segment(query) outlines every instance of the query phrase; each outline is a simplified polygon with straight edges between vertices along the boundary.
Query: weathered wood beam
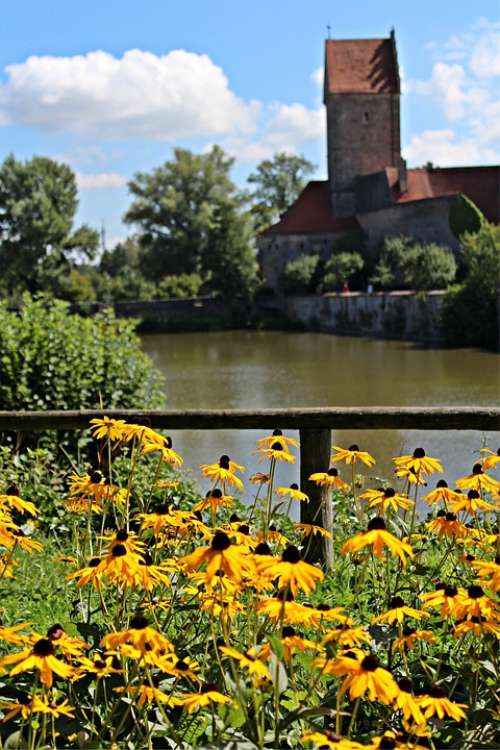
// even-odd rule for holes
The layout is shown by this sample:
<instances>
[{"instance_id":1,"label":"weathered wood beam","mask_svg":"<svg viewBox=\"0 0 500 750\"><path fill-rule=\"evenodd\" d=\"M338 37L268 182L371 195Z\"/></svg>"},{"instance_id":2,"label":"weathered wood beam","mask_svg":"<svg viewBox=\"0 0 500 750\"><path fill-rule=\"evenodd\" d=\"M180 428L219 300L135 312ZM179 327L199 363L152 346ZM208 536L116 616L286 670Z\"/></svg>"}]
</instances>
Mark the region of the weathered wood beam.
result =
<instances>
[{"instance_id":1,"label":"weathered wood beam","mask_svg":"<svg viewBox=\"0 0 500 750\"><path fill-rule=\"evenodd\" d=\"M464 406L460 407L350 407L336 408L324 407L252 410L248 409L222 410L213 409L165 410L113 409L97 410L41 411L0 411L0 431L74 430L87 428L91 419L105 415L115 418L171 430L194 429L273 429L277 427L287 429L399 429L500 431L500 407L488 407Z\"/></svg>"},{"instance_id":2,"label":"weathered wood beam","mask_svg":"<svg viewBox=\"0 0 500 750\"><path fill-rule=\"evenodd\" d=\"M300 429L300 474L301 490L309 496L309 502L301 502L301 522L321 526L327 530L333 536L333 514L331 494L328 488L318 486L309 480L309 476L315 472L327 471L330 465L331 447L331 430L324 429ZM328 570L333 566L333 545L332 541L323 537L315 536L311 538L306 537L305 545L306 551L306 559L310 562L323 561Z\"/></svg>"}]
</instances>

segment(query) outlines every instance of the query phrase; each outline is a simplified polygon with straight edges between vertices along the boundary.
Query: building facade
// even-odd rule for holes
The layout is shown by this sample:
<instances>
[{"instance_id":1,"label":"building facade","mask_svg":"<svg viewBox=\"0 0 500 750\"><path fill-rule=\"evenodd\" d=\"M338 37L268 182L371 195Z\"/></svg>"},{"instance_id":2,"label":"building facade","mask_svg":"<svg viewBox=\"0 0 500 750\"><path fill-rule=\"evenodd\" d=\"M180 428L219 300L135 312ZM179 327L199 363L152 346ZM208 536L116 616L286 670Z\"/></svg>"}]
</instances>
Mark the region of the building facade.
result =
<instances>
[{"instance_id":1,"label":"building facade","mask_svg":"<svg viewBox=\"0 0 500 750\"><path fill-rule=\"evenodd\" d=\"M326 108L328 180L309 182L294 204L281 216L280 221L267 229L258 237L259 257L263 273L270 287L278 290L283 270L288 262L303 254L314 253L326 259L340 246L345 246L353 235L361 236L368 249L376 247L384 237L403 234L424 242L437 242L455 249L458 241L449 228L449 208L459 195L465 195L476 204L489 221L498 223L500 219L500 170L499 166L408 169L401 155L400 132L400 83L395 34L391 31L390 37L385 39L327 40L325 46L324 102Z\"/></svg>"}]
</instances>

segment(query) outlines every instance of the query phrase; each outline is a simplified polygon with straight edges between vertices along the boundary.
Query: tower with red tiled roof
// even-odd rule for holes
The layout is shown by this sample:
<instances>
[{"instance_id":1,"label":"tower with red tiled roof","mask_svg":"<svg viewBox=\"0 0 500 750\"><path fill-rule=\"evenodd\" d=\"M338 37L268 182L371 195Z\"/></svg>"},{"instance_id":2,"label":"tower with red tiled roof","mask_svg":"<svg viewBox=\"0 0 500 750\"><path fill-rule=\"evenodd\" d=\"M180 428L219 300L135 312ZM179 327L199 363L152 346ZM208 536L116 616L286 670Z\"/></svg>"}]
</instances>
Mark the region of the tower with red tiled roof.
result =
<instances>
[{"instance_id":1,"label":"tower with red tiled roof","mask_svg":"<svg viewBox=\"0 0 500 750\"><path fill-rule=\"evenodd\" d=\"M400 83L394 30L389 37L384 39L325 40L324 101L327 117L328 174L333 212L338 217L351 216L356 213L355 191L357 178L392 167L400 171L402 164L400 146Z\"/></svg>"}]
</instances>

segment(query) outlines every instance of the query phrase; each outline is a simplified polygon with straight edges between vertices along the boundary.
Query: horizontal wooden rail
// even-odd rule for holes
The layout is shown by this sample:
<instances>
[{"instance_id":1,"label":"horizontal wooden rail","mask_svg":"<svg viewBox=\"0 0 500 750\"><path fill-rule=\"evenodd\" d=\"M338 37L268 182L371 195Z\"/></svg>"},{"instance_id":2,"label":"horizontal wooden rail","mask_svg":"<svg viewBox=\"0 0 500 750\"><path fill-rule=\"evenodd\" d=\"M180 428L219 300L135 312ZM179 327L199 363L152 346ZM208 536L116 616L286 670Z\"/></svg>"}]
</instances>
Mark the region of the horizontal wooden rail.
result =
<instances>
[{"instance_id":1,"label":"horizontal wooden rail","mask_svg":"<svg viewBox=\"0 0 500 750\"><path fill-rule=\"evenodd\" d=\"M254 410L250 409L220 410L213 409L165 410L108 409L103 410L33 411L0 411L0 431L78 430L88 428L91 419L107 416L153 427L175 430L192 429L210 430L215 429L321 429L377 430L382 429L461 430L500 431L500 408L467 406L455 407L378 407L320 407Z\"/></svg>"}]
</instances>

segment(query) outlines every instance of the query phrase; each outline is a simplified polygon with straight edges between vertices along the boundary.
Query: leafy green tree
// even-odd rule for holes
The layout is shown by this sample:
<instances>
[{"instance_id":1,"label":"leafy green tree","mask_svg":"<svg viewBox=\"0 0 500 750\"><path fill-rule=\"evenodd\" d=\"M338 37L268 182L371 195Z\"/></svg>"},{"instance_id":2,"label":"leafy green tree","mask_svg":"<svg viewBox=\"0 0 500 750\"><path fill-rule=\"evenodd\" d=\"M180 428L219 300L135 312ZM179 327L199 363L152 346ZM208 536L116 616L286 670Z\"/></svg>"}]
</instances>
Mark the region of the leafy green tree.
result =
<instances>
[{"instance_id":1,"label":"leafy green tree","mask_svg":"<svg viewBox=\"0 0 500 750\"><path fill-rule=\"evenodd\" d=\"M415 245L406 255L403 273L406 285L417 291L425 291L433 289L443 289L448 287L455 277L457 268L455 258L449 249L434 243L423 245Z\"/></svg>"},{"instance_id":2,"label":"leafy green tree","mask_svg":"<svg viewBox=\"0 0 500 750\"><path fill-rule=\"evenodd\" d=\"M254 252L246 226L248 222L244 205L244 199L238 192L229 174L234 161L217 145L207 153L198 155L184 149L175 149L174 158L149 173L137 173L128 186L135 199L124 217L126 222L135 224L139 231L137 237L142 249L140 268L146 277L155 280L166 275L189 274L197 273L208 279L213 291L222 291L220 269L221 259L227 277L245 279L245 274L239 273L239 267L254 265ZM232 288L235 293L246 290Z\"/></svg>"},{"instance_id":3,"label":"leafy green tree","mask_svg":"<svg viewBox=\"0 0 500 750\"><path fill-rule=\"evenodd\" d=\"M140 247L135 238L128 238L123 241L118 243L110 250L106 249L101 256L99 264L99 270L113 277L119 276L126 268L137 271L140 263Z\"/></svg>"},{"instance_id":4,"label":"leafy green tree","mask_svg":"<svg viewBox=\"0 0 500 750\"><path fill-rule=\"evenodd\" d=\"M402 288L405 284L404 274L405 258L412 248L413 244L412 239L402 235L401 236L387 237L383 241L378 260L376 264L374 273L370 279L371 282L385 289L392 288Z\"/></svg>"},{"instance_id":5,"label":"leafy green tree","mask_svg":"<svg viewBox=\"0 0 500 750\"><path fill-rule=\"evenodd\" d=\"M157 287L155 296L159 299L183 299L197 296L203 284L203 280L199 274L179 274L177 275L166 275L160 281Z\"/></svg>"},{"instance_id":6,"label":"leafy green tree","mask_svg":"<svg viewBox=\"0 0 500 750\"><path fill-rule=\"evenodd\" d=\"M257 167L256 171L249 175L248 182L256 187L252 194L253 205L252 210L257 231L261 231L271 224L278 220L280 215L290 207L306 184L306 178L314 172L316 168L314 164L302 156L279 152L273 158L262 161Z\"/></svg>"},{"instance_id":7,"label":"leafy green tree","mask_svg":"<svg viewBox=\"0 0 500 750\"><path fill-rule=\"evenodd\" d=\"M74 230L73 223L78 204L76 178L70 167L49 158L36 156L23 162L9 154L0 167L0 263L6 292L10 294L23 289L32 292L42 289L57 288L58 280L69 272L75 260L84 257L92 260L98 247L98 233L85 225Z\"/></svg>"},{"instance_id":8,"label":"leafy green tree","mask_svg":"<svg viewBox=\"0 0 500 750\"><path fill-rule=\"evenodd\" d=\"M286 264L283 275L283 285L285 292L292 294L309 293L313 292L318 268L320 261L319 255L315 254L304 254Z\"/></svg>"},{"instance_id":9,"label":"leafy green tree","mask_svg":"<svg viewBox=\"0 0 500 750\"><path fill-rule=\"evenodd\" d=\"M355 273L360 271L363 267L364 263L362 256L358 253L354 252L340 252L331 256L325 265L324 272L324 276L322 281L323 289L327 291L339 290L344 286Z\"/></svg>"}]
</instances>

